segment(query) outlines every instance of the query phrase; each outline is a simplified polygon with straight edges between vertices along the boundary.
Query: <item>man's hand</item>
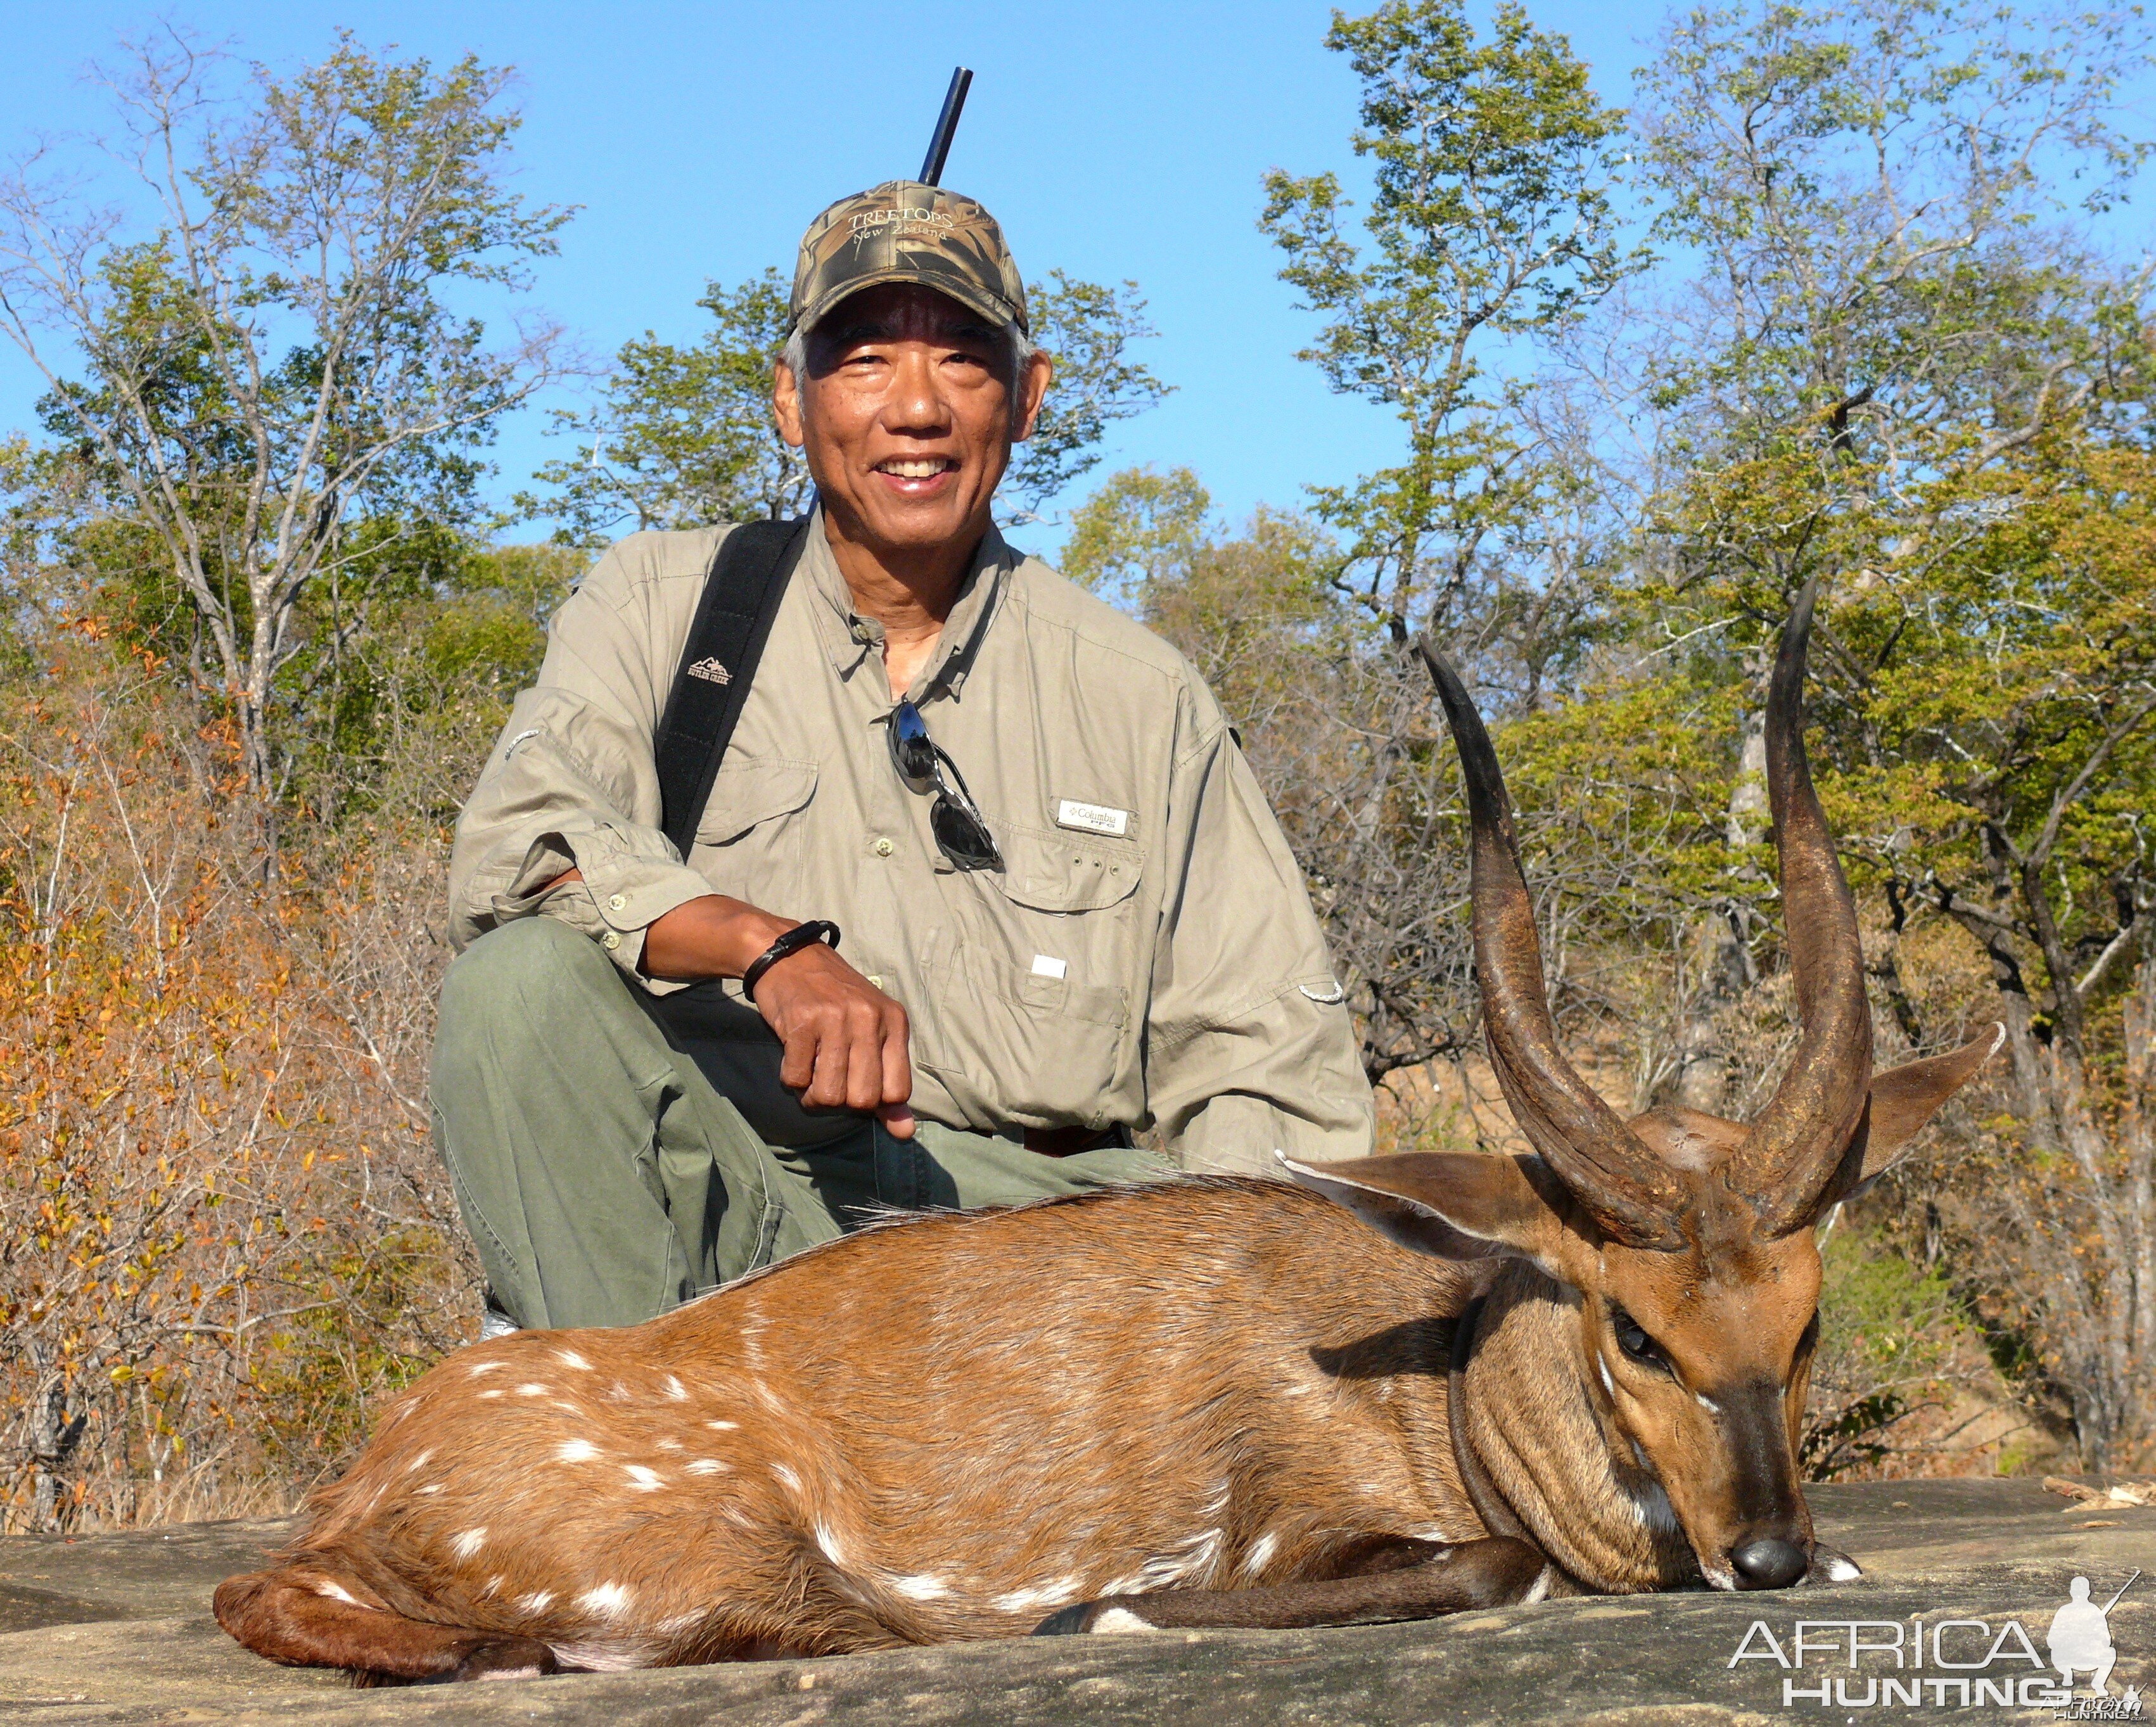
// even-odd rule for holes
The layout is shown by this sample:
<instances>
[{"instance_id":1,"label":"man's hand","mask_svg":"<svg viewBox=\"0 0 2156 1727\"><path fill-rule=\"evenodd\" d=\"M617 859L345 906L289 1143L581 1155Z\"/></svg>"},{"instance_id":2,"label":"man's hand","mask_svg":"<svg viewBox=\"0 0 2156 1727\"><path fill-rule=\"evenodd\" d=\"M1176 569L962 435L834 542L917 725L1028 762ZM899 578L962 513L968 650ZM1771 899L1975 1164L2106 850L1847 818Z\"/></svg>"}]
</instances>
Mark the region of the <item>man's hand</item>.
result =
<instances>
[{"instance_id":1,"label":"man's hand","mask_svg":"<svg viewBox=\"0 0 2156 1727\"><path fill-rule=\"evenodd\" d=\"M780 1077L807 1107L847 1109L878 1115L895 1137L911 1138L915 1131L906 1010L820 941L774 964L759 980L753 1004L786 1046ZM795 923L727 896L711 894L689 900L654 921L646 930L641 969L649 976L686 981L738 976ZM560 880L582 879L572 871Z\"/></svg>"},{"instance_id":2,"label":"man's hand","mask_svg":"<svg viewBox=\"0 0 2156 1727\"><path fill-rule=\"evenodd\" d=\"M780 1075L783 1084L798 1091L805 1107L844 1108L876 1114L896 1138L911 1138L916 1120L908 1104L911 1089L908 1019L904 1007L878 989L834 951L819 941L777 962L758 979L754 1004L786 1046Z\"/></svg>"}]
</instances>

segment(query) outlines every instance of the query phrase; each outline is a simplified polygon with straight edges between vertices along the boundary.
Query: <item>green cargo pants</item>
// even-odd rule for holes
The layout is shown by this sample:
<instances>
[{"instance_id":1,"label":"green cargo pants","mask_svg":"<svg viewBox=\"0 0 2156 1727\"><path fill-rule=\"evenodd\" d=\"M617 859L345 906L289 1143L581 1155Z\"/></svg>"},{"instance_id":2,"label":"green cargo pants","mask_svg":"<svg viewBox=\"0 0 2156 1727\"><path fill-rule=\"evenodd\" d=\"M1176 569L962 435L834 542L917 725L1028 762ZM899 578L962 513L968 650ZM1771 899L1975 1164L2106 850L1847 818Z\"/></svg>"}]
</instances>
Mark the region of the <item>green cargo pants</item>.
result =
<instances>
[{"instance_id":1,"label":"green cargo pants","mask_svg":"<svg viewBox=\"0 0 2156 1727\"><path fill-rule=\"evenodd\" d=\"M1021 1141L921 1123L914 1140L897 1140L872 1119L837 1122L828 1141L792 1149L765 1142L693 1056L675 1045L642 996L588 937L545 915L515 920L483 936L453 963L445 982L429 1084L436 1142L496 1300L524 1326L627 1325L652 1317L737 1276L856 1228L882 1210L957 1209L1012 1203L1169 1173L1158 1155L1121 1145L1057 1158L1028 1150Z\"/></svg>"}]
</instances>

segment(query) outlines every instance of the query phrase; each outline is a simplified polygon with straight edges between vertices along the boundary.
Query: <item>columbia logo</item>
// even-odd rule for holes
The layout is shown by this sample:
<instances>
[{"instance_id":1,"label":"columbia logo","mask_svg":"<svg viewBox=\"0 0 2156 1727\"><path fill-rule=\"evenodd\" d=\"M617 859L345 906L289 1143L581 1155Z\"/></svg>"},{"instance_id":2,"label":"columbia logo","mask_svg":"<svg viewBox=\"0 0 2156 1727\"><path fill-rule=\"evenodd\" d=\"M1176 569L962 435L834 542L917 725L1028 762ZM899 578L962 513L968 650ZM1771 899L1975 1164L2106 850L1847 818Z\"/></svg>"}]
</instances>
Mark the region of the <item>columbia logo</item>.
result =
<instances>
[{"instance_id":1,"label":"columbia logo","mask_svg":"<svg viewBox=\"0 0 2156 1727\"><path fill-rule=\"evenodd\" d=\"M689 676L723 685L731 683L731 672L717 657L710 657L692 664L686 669Z\"/></svg>"}]
</instances>

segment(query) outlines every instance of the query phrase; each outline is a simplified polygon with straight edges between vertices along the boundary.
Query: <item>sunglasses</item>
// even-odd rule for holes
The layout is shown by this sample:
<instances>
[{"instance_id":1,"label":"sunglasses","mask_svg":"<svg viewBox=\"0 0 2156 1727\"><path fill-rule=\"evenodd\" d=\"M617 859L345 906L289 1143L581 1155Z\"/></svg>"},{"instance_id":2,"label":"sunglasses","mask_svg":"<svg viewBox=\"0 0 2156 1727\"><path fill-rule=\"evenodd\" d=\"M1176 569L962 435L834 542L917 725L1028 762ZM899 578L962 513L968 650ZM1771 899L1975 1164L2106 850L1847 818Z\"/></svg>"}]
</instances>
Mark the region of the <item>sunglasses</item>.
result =
<instances>
[{"instance_id":1,"label":"sunglasses","mask_svg":"<svg viewBox=\"0 0 2156 1727\"><path fill-rule=\"evenodd\" d=\"M930 814L932 834L942 854L961 871L1003 868L1000 853L953 760L932 740L918 709L910 699L903 699L891 711L886 735L891 759L901 778L912 792L937 793Z\"/></svg>"}]
</instances>

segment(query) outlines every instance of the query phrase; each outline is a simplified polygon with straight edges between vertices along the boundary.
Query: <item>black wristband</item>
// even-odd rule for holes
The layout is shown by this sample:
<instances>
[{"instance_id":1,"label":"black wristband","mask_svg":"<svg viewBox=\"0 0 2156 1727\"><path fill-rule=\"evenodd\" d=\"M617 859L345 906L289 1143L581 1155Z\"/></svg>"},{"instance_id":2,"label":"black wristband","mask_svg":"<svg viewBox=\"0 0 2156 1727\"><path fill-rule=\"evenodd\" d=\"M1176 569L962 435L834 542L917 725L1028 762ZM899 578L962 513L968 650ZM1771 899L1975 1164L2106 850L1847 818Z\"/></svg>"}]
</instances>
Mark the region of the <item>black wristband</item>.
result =
<instances>
[{"instance_id":1,"label":"black wristband","mask_svg":"<svg viewBox=\"0 0 2156 1727\"><path fill-rule=\"evenodd\" d=\"M835 951L840 941L839 926L827 919L803 922L782 935L745 970L741 981L743 997L752 1003L756 985L773 965L805 947L824 940Z\"/></svg>"}]
</instances>

